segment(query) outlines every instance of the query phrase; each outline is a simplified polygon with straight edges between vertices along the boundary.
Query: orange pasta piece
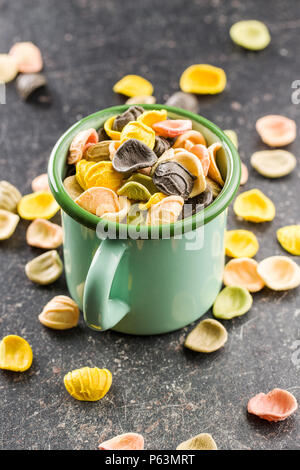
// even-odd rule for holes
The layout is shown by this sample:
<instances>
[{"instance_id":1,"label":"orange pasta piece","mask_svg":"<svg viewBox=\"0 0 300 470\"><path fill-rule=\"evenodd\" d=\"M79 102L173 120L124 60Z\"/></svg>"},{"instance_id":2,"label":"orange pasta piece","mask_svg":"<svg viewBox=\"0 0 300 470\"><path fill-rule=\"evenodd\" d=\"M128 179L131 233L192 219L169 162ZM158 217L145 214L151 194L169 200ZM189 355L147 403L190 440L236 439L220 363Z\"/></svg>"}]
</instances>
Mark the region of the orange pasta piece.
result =
<instances>
[{"instance_id":1,"label":"orange pasta piece","mask_svg":"<svg viewBox=\"0 0 300 470\"><path fill-rule=\"evenodd\" d=\"M95 129L91 128L90 129L84 130L78 133L74 138L71 143L69 151L68 160L68 164L74 164L81 160L84 152L87 148L87 144L96 144L98 141L98 135Z\"/></svg>"},{"instance_id":2,"label":"orange pasta piece","mask_svg":"<svg viewBox=\"0 0 300 470\"><path fill-rule=\"evenodd\" d=\"M295 140L296 136L296 122L284 116L278 115L267 115L257 120L256 125L256 129L261 138L263 142L272 147L280 147L285 146L289 144Z\"/></svg>"},{"instance_id":3,"label":"orange pasta piece","mask_svg":"<svg viewBox=\"0 0 300 470\"><path fill-rule=\"evenodd\" d=\"M179 136L176 140L174 146L173 144L173 148L185 148L186 150L190 150L190 148L197 144L206 145L206 142L204 136L198 131L194 130L190 130Z\"/></svg>"}]
</instances>

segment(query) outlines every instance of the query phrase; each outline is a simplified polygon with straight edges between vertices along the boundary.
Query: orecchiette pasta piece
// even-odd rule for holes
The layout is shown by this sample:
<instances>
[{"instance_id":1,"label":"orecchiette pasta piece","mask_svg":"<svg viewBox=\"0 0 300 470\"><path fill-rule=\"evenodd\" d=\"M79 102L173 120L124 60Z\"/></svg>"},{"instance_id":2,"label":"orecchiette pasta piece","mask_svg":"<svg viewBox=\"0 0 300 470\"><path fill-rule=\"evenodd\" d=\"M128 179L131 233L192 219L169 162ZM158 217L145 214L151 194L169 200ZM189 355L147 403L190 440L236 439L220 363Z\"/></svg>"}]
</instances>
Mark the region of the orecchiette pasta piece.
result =
<instances>
[{"instance_id":1,"label":"orecchiette pasta piece","mask_svg":"<svg viewBox=\"0 0 300 470\"><path fill-rule=\"evenodd\" d=\"M129 211L131 204L127 197L120 196L119 199L119 210L115 212L107 212L100 215L102 211L101 206L98 207L96 214L97 215L103 219L115 222L121 222L126 216Z\"/></svg>"},{"instance_id":2,"label":"orecchiette pasta piece","mask_svg":"<svg viewBox=\"0 0 300 470\"><path fill-rule=\"evenodd\" d=\"M79 196L75 201L79 206L93 214L96 214L100 216L105 213L118 212L120 208L118 197L116 193L112 190L108 188L102 187L92 187ZM96 213L98 209L98 214Z\"/></svg>"},{"instance_id":3,"label":"orecchiette pasta piece","mask_svg":"<svg viewBox=\"0 0 300 470\"><path fill-rule=\"evenodd\" d=\"M190 173L196 177L193 187L192 191L189 196L191 198L196 196L202 193L206 188L206 181L201 162L199 158L198 158L192 153L186 150L178 148L179 149L175 149L174 161L184 166Z\"/></svg>"},{"instance_id":4,"label":"orecchiette pasta piece","mask_svg":"<svg viewBox=\"0 0 300 470\"><path fill-rule=\"evenodd\" d=\"M156 100L156 99L154 96L140 95L141 96L137 96L129 98L126 102L126 104L132 105L137 104L155 104Z\"/></svg>"},{"instance_id":5,"label":"orecchiette pasta piece","mask_svg":"<svg viewBox=\"0 0 300 470\"><path fill-rule=\"evenodd\" d=\"M241 176L240 185L242 186L246 184L248 180L249 175L247 166L242 162L241 163Z\"/></svg>"},{"instance_id":6,"label":"orecchiette pasta piece","mask_svg":"<svg viewBox=\"0 0 300 470\"><path fill-rule=\"evenodd\" d=\"M180 87L183 92L201 94L214 94L221 93L224 89L226 85L226 75L224 70L220 68L211 65L205 64L193 64L186 69L181 76L180 81Z\"/></svg>"},{"instance_id":7,"label":"orecchiette pasta piece","mask_svg":"<svg viewBox=\"0 0 300 470\"><path fill-rule=\"evenodd\" d=\"M121 142L119 141L111 141L109 145L109 159L112 161L116 152L120 146L121 144Z\"/></svg>"},{"instance_id":8,"label":"orecchiette pasta piece","mask_svg":"<svg viewBox=\"0 0 300 470\"><path fill-rule=\"evenodd\" d=\"M162 163L168 161L173 161L178 163L191 173L195 178L193 185L192 190L189 196L191 198L198 195L204 191L206 187L206 181L203 170L203 167L199 158L193 153L183 148L171 148L165 152L158 160L157 165L156 163L152 169L152 172L155 172L156 168Z\"/></svg>"},{"instance_id":9,"label":"orecchiette pasta piece","mask_svg":"<svg viewBox=\"0 0 300 470\"><path fill-rule=\"evenodd\" d=\"M285 420L287 418L297 410L298 404L295 396L286 390L276 388L266 394L264 393L260 393L251 398L248 403L247 408L248 413L256 415L262 419L272 422L276 422Z\"/></svg>"},{"instance_id":10,"label":"orecchiette pasta piece","mask_svg":"<svg viewBox=\"0 0 300 470\"><path fill-rule=\"evenodd\" d=\"M48 182L48 177L47 173L44 173L34 178L31 184L33 192L42 191L50 191L49 185Z\"/></svg>"},{"instance_id":11,"label":"orecchiette pasta piece","mask_svg":"<svg viewBox=\"0 0 300 470\"><path fill-rule=\"evenodd\" d=\"M100 369L96 367L92 368L88 367L83 367L83 368L74 370L65 375L64 380L65 387L70 395L74 398L81 401L97 401L104 397L110 388L112 381L112 375L110 371L106 369Z\"/></svg>"},{"instance_id":12,"label":"orecchiette pasta piece","mask_svg":"<svg viewBox=\"0 0 300 470\"><path fill-rule=\"evenodd\" d=\"M296 225L292 225L283 227L277 230L277 238L282 247L287 251L293 255L300 256L300 224Z\"/></svg>"},{"instance_id":13,"label":"orecchiette pasta piece","mask_svg":"<svg viewBox=\"0 0 300 470\"><path fill-rule=\"evenodd\" d=\"M17 63L16 62L14 58L7 54L0 54L0 81L3 83L7 83L11 81L15 78L18 73Z\"/></svg>"},{"instance_id":14,"label":"orecchiette pasta piece","mask_svg":"<svg viewBox=\"0 0 300 470\"><path fill-rule=\"evenodd\" d=\"M81 160L84 152L88 145L89 144L96 144L98 141L98 135L95 129L91 128L86 130L81 131L76 135L72 141L69 149L68 162L70 164L74 164Z\"/></svg>"},{"instance_id":15,"label":"orecchiette pasta piece","mask_svg":"<svg viewBox=\"0 0 300 470\"><path fill-rule=\"evenodd\" d=\"M3 209L12 212L16 212L17 206L22 197L22 196L18 189L7 181L0 181L0 209Z\"/></svg>"},{"instance_id":16,"label":"orecchiette pasta piece","mask_svg":"<svg viewBox=\"0 0 300 470\"><path fill-rule=\"evenodd\" d=\"M101 443L98 447L101 450L144 450L144 439L142 435L135 433L126 433L124 434L118 435L108 440Z\"/></svg>"},{"instance_id":17,"label":"orecchiette pasta piece","mask_svg":"<svg viewBox=\"0 0 300 470\"><path fill-rule=\"evenodd\" d=\"M77 181L76 176L70 176L66 178L65 179L63 183L65 189L70 197L74 200L78 197L83 193L83 190Z\"/></svg>"},{"instance_id":18,"label":"orecchiette pasta piece","mask_svg":"<svg viewBox=\"0 0 300 470\"><path fill-rule=\"evenodd\" d=\"M59 255L56 250L51 250L33 259L25 265L25 272L28 278L32 281L38 284L45 285L51 284L59 278L62 273L63 269L63 264L61 260Z\"/></svg>"},{"instance_id":19,"label":"orecchiette pasta piece","mask_svg":"<svg viewBox=\"0 0 300 470\"><path fill-rule=\"evenodd\" d=\"M258 292L264 287L265 283L259 275L257 271L258 263L251 258L244 257L230 260L225 267L223 277L223 281L225 286L238 286L246 288L250 292Z\"/></svg>"},{"instance_id":20,"label":"orecchiette pasta piece","mask_svg":"<svg viewBox=\"0 0 300 470\"><path fill-rule=\"evenodd\" d=\"M26 233L26 240L29 245L41 248L48 249L53 249L58 247L62 244L63 240L63 234L62 227L56 224L50 222L44 219L35 219L29 226Z\"/></svg>"},{"instance_id":21,"label":"orecchiette pasta piece","mask_svg":"<svg viewBox=\"0 0 300 470\"><path fill-rule=\"evenodd\" d=\"M185 341L184 345L188 348L195 351L205 353L210 353L215 351L223 347L227 340L228 335L226 329L221 323L216 320L212 319L205 319L198 324L188 335Z\"/></svg>"},{"instance_id":22,"label":"orecchiette pasta piece","mask_svg":"<svg viewBox=\"0 0 300 470\"><path fill-rule=\"evenodd\" d=\"M285 146L289 144L295 140L296 136L296 122L284 116L278 115L266 115L257 120L256 125L256 129L261 138L263 142L272 147L280 147Z\"/></svg>"},{"instance_id":23,"label":"orecchiette pasta piece","mask_svg":"<svg viewBox=\"0 0 300 470\"><path fill-rule=\"evenodd\" d=\"M177 450L217 450L217 446L211 434L203 433L189 439L189 440L183 442L177 446Z\"/></svg>"},{"instance_id":24,"label":"orecchiette pasta piece","mask_svg":"<svg viewBox=\"0 0 300 470\"><path fill-rule=\"evenodd\" d=\"M208 171L208 176L219 184L223 187L224 186L224 182L221 175L216 162L216 155L217 151L221 149L222 145L218 142L217 142L213 144L208 148L210 156L210 163Z\"/></svg>"},{"instance_id":25,"label":"orecchiette pasta piece","mask_svg":"<svg viewBox=\"0 0 300 470\"><path fill-rule=\"evenodd\" d=\"M45 326L53 329L60 330L64 330L72 328L77 326L79 318L79 309L77 305L69 296L59 295L50 300L45 306L39 316L39 321Z\"/></svg>"},{"instance_id":26,"label":"orecchiette pasta piece","mask_svg":"<svg viewBox=\"0 0 300 470\"><path fill-rule=\"evenodd\" d=\"M228 136L231 141L235 146L238 149L239 144L238 139L237 133L233 130L224 130L223 132Z\"/></svg>"},{"instance_id":27,"label":"orecchiette pasta piece","mask_svg":"<svg viewBox=\"0 0 300 470\"><path fill-rule=\"evenodd\" d=\"M196 155L200 161L203 169L204 176L207 176L209 170L210 162L210 155L208 149L208 148L203 145L200 144L196 144L198 145L195 145L190 148L190 152Z\"/></svg>"},{"instance_id":28,"label":"orecchiette pasta piece","mask_svg":"<svg viewBox=\"0 0 300 470\"><path fill-rule=\"evenodd\" d=\"M299 265L290 258L286 256L272 256L265 259L259 263L257 270L258 273L268 287L273 290L280 291L292 289L297 288L300 284L300 269Z\"/></svg>"},{"instance_id":29,"label":"orecchiette pasta piece","mask_svg":"<svg viewBox=\"0 0 300 470\"><path fill-rule=\"evenodd\" d=\"M236 215L244 219L252 222L259 223L273 220L276 214L276 209L273 203L266 195L257 189L251 189L251 190L240 193L235 200L233 209Z\"/></svg>"},{"instance_id":30,"label":"orecchiette pasta piece","mask_svg":"<svg viewBox=\"0 0 300 470\"><path fill-rule=\"evenodd\" d=\"M33 220L39 218L49 219L53 217L58 211L60 207L59 206L50 192L46 191L40 191L29 194L22 197L18 204L18 212L20 216L24 219L29 220Z\"/></svg>"},{"instance_id":31,"label":"orecchiette pasta piece","mask_svg":"<svg viewBox=\"0 0 300 470\"><path fill-rule=\"evenodd\" d=\"M153 87L151 83L147 80L141 76L135 75L130 74L123 77L113 86L113 91L116 93L120 93L129 97L132 97L144 95L148 96L152 95L153 91Z\"/></svg>"},{"instance_id":32,"label":"orecchiette pasta piece","mask_svg":"<svg viewBox=\"0 0 300 470\"><path fill-rule=\"evenodd\" d=\"M41 71L43 67L43 60L42 55L40 49L36 45L31 42L16 42L11 48L9 52L10 57L14 60L17 65L17 68L20 73L37 73Z\"/></svg>"},{"instance_id":33,"label":"orecchiette pasta piece","mask_svg":"<svg viewBox=\"0 0 300 470\"><path fill-rule=\"evenodd\" d=\"M204 137L199 131L193 130L189 130L183 134L178 136L173 146L173 148L184 148L187 150L191 150L191 148L195 145L196 145L200 144L205 146L206 145L206 141Z\"/></svg>"},{"instance_id":34,"label":"orecchiette pasta piece","mask_svg":"<svg viewBox=\"0 0 300 470\"><path fill-rule=\"evenodd\" d=\"M167 224L171 223L176 222L182 210L184 203L184 199L180 196L168 196L156 204L150 207L149 211L148 209L146 224L151 225Z\"/></svg>"},{"instance_id":35,"label":"orecchiette pasta piece","mask_svg":"<svg viewBox=\"0 0 300 470\"><path fill-rule=\"evenodd\" d=\"M18 224L20 219L19 216L11 212L1 209L0 210L0 240L5 240L11 237L13 234Z\"/></svg>"},{"instance_id":36,"label":"orecchiette pasta piece","mask_svg":"<svg viewBox=\"0 0 300 470\"><path fill-rule=\"evenodd\" d=\"M28 342L23 338L19 336L15 335L8 335L1 340L0 347L0 369L8 370L16 372L23 372L30 368L33 358L32 350Z\"/></svg>"},{"instance_id":37,"label":"orecchiette pasta piece","mask_svg":"<svg viewBox=\"0 0 300 470\"><path fill-rule=\"evenodd\" d=\"M84 154L84 159L88 160L89 161L97 162L105 160L109 160L110 153L109 150L109 146L112 141L110 140L105 140L107 141L102 141L95 144L90 145L86 150Z\"/></svg>"}]
</instances>

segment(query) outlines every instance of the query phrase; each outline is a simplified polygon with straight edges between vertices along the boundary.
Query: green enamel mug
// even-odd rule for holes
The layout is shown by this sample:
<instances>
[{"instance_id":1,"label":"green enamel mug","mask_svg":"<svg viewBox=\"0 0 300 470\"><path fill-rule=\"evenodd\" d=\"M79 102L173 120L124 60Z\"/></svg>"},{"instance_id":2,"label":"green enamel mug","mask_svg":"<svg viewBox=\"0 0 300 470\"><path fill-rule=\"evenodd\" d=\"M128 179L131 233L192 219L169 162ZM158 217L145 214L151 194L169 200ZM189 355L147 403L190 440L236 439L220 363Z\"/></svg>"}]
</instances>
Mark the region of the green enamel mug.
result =
<instances>
[{"instance_id":1,"label":"green enamel mug","mask_svg":"<svg viewBox=\"0 0 300 470\"><path fill-rule=\"evenodd\" d=\"M200 116L177 108L160 105L142 105L146 109L167 109L169 118L193 120L193 129L200 131L205 137L208 145L219 141L223 147L217 152L217 163L225 183L220 195L205 209L192 216L174 223L152 227L146 225L138 227L120 223L105 221L79 207L64 190L63 181L67 173L66 159L71 140L80 131L92 127L98 129L112 116L123 112L129 107L125 105L108 108L88 116L75 124L59 139L51 154L48 171L51 190L62 211L62 219L64 234L64 255L66 279L70 294L83 311L85 321L90 328L100 331L111 329L124 333L139 335L161 334L179 329L200 318L212 305L221 288L225 257L224 238L226 228L227 208L239 187L241 167L237 150L231 141L215 124Z\"/></svg>"}]
</instances>

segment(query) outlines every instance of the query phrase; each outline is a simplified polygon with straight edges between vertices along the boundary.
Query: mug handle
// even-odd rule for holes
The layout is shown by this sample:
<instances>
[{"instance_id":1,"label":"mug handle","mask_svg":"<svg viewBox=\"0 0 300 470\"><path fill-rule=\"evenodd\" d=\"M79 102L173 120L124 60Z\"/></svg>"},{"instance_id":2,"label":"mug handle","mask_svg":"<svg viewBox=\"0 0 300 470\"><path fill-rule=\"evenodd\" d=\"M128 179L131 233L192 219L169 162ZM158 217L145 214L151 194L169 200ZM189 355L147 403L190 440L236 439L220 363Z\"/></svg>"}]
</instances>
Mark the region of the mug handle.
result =
<instances>
[{"instance_id":1,"label":"mug handle","mask_svg":"<svg viewBox=\"0 0 300 470\"><path fill-rule=\"evenodd\" d=\"M103 331L114 327L130 310L128 304L118 299L110 299L109 295L118 266L125 251L127 246L122 240L116 240L104 239L101 243L95 254L86 279L83 298L83 308L84 318L88 326L93 329Z\"/></svg>"}]
</instances>

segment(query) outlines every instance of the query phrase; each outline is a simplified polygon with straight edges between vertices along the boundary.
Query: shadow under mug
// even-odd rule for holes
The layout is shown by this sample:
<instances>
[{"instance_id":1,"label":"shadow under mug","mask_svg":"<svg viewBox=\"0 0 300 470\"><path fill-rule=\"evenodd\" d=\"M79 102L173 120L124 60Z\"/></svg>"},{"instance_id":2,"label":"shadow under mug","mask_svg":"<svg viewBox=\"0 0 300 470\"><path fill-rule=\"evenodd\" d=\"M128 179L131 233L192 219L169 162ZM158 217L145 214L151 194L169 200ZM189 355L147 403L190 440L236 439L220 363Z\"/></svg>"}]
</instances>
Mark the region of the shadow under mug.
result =
<instances>
[{"instance_id":1,"label":"shadow under mug","mask_svg":"<svg viewBox=\"0 0 300 470\"><path fill-rule=\"evenodd\" d=\"M221 141L222 147L217 154L217 163L225 183L222 191L213 203L197 214L171 224L156 227L142 226L137 236L131 234L137 231L130 225L105 221L79 207L64 190L63 181L67 172L67 154L72 139L79 131L89 128L100 128L109 117L124 112L129 106L124 105L109 108L88 116L75 124L59 139L51 154L48 170L51 191L62 209L62 220L64 232L64 255L66 279L70 294L83 311L87 326L99 331L110 329L129 334L144 335L165 333L181 328L198 319L211 307L221 287L225 259L224 238L226 228L227 208L239 187L241 168L240 161L236 148L226 135L214 124L202 117L180 109L163 105L142 105L146 109L167 109L169 118L193 120L193 129L200 131L205 137L208 145ZM114 234L113 238L106 238L107 234Z\"/></svg>"}]
</instances>

